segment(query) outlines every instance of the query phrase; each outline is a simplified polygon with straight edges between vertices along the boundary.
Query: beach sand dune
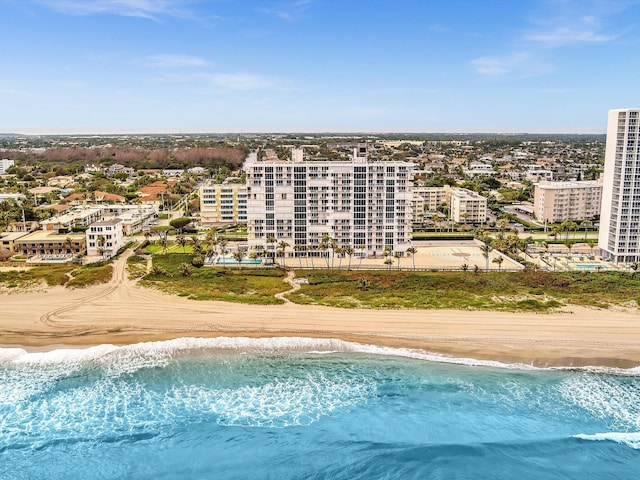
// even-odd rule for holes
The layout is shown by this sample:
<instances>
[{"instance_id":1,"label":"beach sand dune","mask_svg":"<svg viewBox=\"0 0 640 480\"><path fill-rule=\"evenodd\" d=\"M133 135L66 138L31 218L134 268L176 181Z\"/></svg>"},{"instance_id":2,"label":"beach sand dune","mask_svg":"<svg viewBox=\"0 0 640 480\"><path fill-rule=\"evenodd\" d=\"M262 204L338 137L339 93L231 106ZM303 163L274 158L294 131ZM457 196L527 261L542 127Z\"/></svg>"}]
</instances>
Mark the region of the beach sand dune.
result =
<instances>
[{"instance_id":1,"label":"beach sand dune","mask_svg":"<svg viewBox=\"0 0 640 480\"><path fill-rule=\"evenodd\" d=\"M58 346L86 346L106 343L123 344L185 337L246 336L296 336L325 337L388 346L417 348L446 355L532 364L540 366L574 366L597 365L627 368L640 365L640 315L632 312L577 308L567 312L550 314L433 310L352 310L291 304L264 306L190 300L139 287L125 276L126 254L115 263L114 279L108 284L76 290L57 287L41 292L0 295L0 345L33 348L54 348Z\"/></svg>"}]
</instances>

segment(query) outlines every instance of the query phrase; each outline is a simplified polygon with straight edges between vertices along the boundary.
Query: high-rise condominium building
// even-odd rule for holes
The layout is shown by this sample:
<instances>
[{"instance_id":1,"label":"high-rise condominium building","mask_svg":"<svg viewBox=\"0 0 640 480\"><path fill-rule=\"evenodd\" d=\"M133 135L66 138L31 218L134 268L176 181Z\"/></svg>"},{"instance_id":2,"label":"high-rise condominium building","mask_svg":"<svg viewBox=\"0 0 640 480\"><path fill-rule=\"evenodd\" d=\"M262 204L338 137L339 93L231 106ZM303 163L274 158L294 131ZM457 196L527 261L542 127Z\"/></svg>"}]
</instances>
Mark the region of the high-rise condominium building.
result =
<instances>
[{"instance_id":1,"label":"high-rise condominium building","mask_svg":"<svg viewBox=\"0 0 640 480\"><path fill-rule=\"evenodd\" d=\"M309 248L320 245L325 234L333 238L340 247L364 248L367 253L381 254L386 247L402 253L410 244L412 225L412 212L413 164L400 161L368 161L366 146L362 145L355 149L353 158L348 161L322 161L304 160L302 149L293 149L291 161L271 160L259 161L254 153L247 161L248 219L248 238L251 245L266 245L271 237L287 242L293 247L297 245Z\"/></svg>"},{"instance_id":2,"label":"high-rise condominium building","mask_svg":"<svg viewBox=\"0 0 640 480\"><path fill-rule=\"evenodd\" d=\"M609 111L605 158L599 239L598 246L603 250L603 254L616 262L628 263L640 260L640 246L638 239L640 216L640 162L639 137L640 109L620 109Z\"/></svg>"}]
</instances>

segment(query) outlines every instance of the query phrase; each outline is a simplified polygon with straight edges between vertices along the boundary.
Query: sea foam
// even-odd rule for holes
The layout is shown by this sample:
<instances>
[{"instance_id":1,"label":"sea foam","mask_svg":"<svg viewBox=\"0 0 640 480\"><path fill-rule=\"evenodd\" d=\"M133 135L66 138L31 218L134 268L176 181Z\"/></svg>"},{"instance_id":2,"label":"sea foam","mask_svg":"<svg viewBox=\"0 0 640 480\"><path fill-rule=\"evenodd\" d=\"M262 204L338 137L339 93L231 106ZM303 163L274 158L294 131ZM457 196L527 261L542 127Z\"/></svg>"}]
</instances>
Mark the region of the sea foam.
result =
<instances>
[{"instance_id":1,"label":"sea foam","mask_svg":"<svg viewBox=\"0 0 640 480\"><path fill-rule=\"evenodd\" d=\"M20 348L0 349L0 361L11 362L17 364L59 364L72 365L84 362L96 361L112 363L130 371L140 368L165 365L173 357L195 351L218 350L254 353L303 352L317 354L346 353L358 353L409 358L434 362L440 362L474 366L528 370L537 370L537 368L526 364L510 364L497 361L450 357L431 353L417 349L385 347L333 339L301 337L280 337L258 338L236 337L197 338L185 337L161 342L146 342L122 346L102 345L80 349L60 349L43 352L29 352Z\"/></svg>"},{"instance_id":2,"label":"sea foam","mask_svg":"<svg viewBox=\"0 0 640 480\"><path fill-rule=\"evenodd\" d=\"M640 450L640 432L604 432L606 433L586 434L580 434L574 435L574 438L593 441L613 441L617 443L624 444L634 449Z\"/></svg>"},{"instance_id":3,"label":"sea foam","mask_svg":"<svg viewBox=\"0 0 640 480\"><path fill-rule=\"evenodd\" d=\"M193 351L220 350L233 351L241 353L255 353L302 352L320 354L341 353L345 352L408 358L433 362L454 364L477 367L524 370L568 370L613 375L640 376L640 366L628 369L592 366L578 367L554 367L544 368L522 363L507 363L496 361L441 355L418 349L385 347L333 339L301 337L272 337L264 338L230 337L200 338L185 337L171 340L155 342L146 342L122 346L102 345L80 349L58 349L46 352L31 352L18 348L0 348L0 362L10 362L18 364L62 364L71 366L90 361L94 361L110 365L114 372L131 373L140 368L165 366L175 356L187 354Z\"/></svg>"}]
</instances>

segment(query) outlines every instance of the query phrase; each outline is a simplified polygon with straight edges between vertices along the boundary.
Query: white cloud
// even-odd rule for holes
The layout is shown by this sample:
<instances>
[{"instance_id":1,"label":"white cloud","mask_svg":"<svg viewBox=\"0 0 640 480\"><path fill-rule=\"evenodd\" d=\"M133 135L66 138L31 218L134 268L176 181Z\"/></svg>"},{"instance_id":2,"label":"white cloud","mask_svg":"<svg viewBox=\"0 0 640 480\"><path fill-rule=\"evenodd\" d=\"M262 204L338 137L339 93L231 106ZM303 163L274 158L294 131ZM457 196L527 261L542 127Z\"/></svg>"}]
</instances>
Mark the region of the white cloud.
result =
<instances>
[{"instance_id":1,"label":"white cloud","mask_svg":"<svg viewBox=\"0 0 640 480\"><path fill-rule=\"evenodd\" d=\"M238 90L243 91L261 89L272 86L272 83L266 78L260 75L240 73L234 73L230 74L210 74L203 77L207 79L215 86L231 90Z\"/></svg>"},{"instance_id":2,"label":"white cloud","mask_svg":"<svg viewBox=\"0 0 640 480\"><path fill-rule=\"evenodd\" d=\"M592 16L586 16L560 25L556 25L545 31L540 31L528 34L525 39L545 45L553 47L585 43L589 44L594 43L604 43L616 39L619 35L608 35L601 32L601 22L596 18Z\"/></svg>"},{"instance_id":3,"label":"white cloud","mask_svg":"<svg viewBox=\"0 0 640 480\"><path fill-rule=\"evenodd\" d=\"M182 74L173 73L162 76L159 80L163 82L174 83L190 83L197 86L214 87L218 90L235 91L246 91L263 89L275 87L273 81L262 75L243 73L204 73Z\"/></svg>"},{"instance_id":4,"label":"white cloud","mask_svg":"<svg viewBox=\"0 0 640 480\"><path fill-rule=\"evenodd\" d=\"M158 54L145 57L140 63L147 66L156 67L174 68L193 67L200 67L207 66L210 64L205 59L198 57L186 55L164 54Z\"/></svg>"},{"instance_id":5,"label":"white cloud","mask_svg":"<svg viewBox=\"0 0 640 480\"><path fill-rule=\"evenodd\" d=\"M529 52L517 52L509 55L499 56L488 56L476 58L470 62L472 66L478 74L486 76L492 76L496 77L501 76L531 77L541 75L551 71L551 67Z\"/></svg>"},{"instance_id":6,"label":"white cloud","mask_svg":"<svg viewBox=\"0 0 640 480\"><path fill-rule=\"evenodd\" d=\"M156 20L161 17L171 16L184 17L190 17L191 13L185 6L194 3L192 0L36 0L37 2L50 8L65 14L82 16L84 15L103 14L138 17Z\"/></svg>"}]
</instances>

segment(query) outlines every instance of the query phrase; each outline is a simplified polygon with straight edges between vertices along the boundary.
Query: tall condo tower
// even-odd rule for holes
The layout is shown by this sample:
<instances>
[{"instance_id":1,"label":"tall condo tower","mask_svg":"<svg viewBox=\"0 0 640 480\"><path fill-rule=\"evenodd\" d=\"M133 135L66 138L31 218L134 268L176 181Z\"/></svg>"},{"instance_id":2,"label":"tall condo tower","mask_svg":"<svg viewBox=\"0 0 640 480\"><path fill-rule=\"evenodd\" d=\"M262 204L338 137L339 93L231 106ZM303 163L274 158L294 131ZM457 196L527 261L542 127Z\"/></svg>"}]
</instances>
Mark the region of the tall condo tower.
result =
<instances>
[{"instance_id":1,"label":"tall condo tower","mask_svg":"<svg viewBox=\"0 0 640 480\"><path fill-rule=\"evenodd\" d=\"M638 240L640 217L640 165L639 132L640 109L618 109L609 111L606 145L602 200L598 246L603 250L603 256L607 256L617 263L628 263L640 261L640 247Z\"/></svg>"},{"instance_id":2,"label":"tall condo tower","mask_svg":"<svg viewBox=\"0 0 640 480\"><path fill-rule=\"evenodd\" d=\"M305 159L302 149L293 149L291 160L267 159L259 160L254 153L246 160L248 201L247 205L248 245L268 245L270 237L285 242L292 247L317 249L326 235L334 239L338 247L351 247L370 254L382 254L386 246L401 254L411 245L413 182L413 163L401 161L376 161L368 158L366 145L357 145L350 160L319 160Z\"/></svg>"}]
</instances>

